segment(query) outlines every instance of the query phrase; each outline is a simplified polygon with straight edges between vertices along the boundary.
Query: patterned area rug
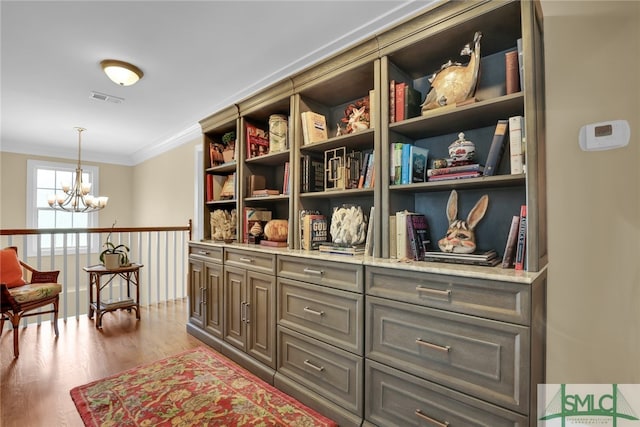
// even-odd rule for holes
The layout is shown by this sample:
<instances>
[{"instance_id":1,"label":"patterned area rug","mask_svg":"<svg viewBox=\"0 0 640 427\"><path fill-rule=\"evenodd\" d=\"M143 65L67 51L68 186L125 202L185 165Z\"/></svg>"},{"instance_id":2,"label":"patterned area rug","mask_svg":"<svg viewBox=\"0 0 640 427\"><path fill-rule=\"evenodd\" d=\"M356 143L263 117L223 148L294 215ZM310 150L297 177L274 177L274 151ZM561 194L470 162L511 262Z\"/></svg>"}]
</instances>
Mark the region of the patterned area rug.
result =
<instances>
[{"instance_id":1,"label":"patterned area rug","mask_svg":"<svg viewBox=\"0 0 640 427\"><path fill-rule=\"evenodd\" d=\"M70 393L85 426L300 426L337 426L337 424L298 402L227 359L204 347L200 347L72 389Z\"/></svg>"}]
</instances>

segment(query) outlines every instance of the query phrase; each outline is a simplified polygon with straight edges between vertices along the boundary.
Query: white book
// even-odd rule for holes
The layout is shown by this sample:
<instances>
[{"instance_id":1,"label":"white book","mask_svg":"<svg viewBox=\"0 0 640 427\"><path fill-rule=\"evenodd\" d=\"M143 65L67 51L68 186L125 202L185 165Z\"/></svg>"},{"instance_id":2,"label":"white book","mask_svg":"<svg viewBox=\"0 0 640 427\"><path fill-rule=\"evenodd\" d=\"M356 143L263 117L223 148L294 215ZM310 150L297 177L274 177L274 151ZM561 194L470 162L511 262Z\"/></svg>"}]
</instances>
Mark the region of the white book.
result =
<instances>
[{"instance_id":1,"label":"white book","mask_svg":"<svg viewBox=\"0 0 640 427\"><path fill-rule=\"evenodd\" d=\"M400 260L404 259L409 257L409 242L407 232L407 225L406 227L407 216L411 214L406 210L402 211L396 212L396 258Z\"/></svg>"},{"instance_id":2,"label":"white book","mask_svg":"<svg viewBox=\"0 0 640 427\"><path fill-rule=\"evenodd\" d=\"M511 174L520 174L524 173L523 149L522 144L524 117L522 116L514 116L509 118L509 131L510 153L510 160Z\"/></svg>"}]
</instances>

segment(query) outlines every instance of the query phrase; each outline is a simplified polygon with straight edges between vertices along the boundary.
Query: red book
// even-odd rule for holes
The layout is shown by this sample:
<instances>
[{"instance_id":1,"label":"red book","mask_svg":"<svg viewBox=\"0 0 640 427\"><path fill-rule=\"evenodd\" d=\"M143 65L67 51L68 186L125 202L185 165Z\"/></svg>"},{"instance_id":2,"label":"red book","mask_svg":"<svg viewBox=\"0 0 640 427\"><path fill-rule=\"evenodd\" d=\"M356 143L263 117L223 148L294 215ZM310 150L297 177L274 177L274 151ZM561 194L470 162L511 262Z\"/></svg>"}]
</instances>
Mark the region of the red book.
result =
<instances>
[{"instance_id":1,"label":"red book","mask_svg":"<svg viewBox=\"0 0 640 427\"><path fill-rule=\"evenodd\" d=\"M405 105L404 101L407 84L403 82L396 82L395 87L395 122L399 122L405 119Z\"/></svg>"},{"instance_id":2,"label":"red book","mask_svg":"<svg viewBox=\"0 0 640 427\"><path fill-rule=\"evenodd\" d=\"M206 200L209 201L213 201L213 175L206 175Z\"/></svg>"},{"instance_id":3,"label":"red book","mask_svg":"<svg viewBox=\"0 0 640 427\"><path fill-rule=\"evenodd\" d=\"M391 80L389 86L389 123L391 123L395 122L395 87L396 83L395 80Z\"/></svg>"},{"instance_id":4,"label":"red book","mask_svg":"<svg viewBox=\"0 0 640 427\"><path fill-rule=\"evenodd\" d=\"M506 90L506 94L510 94L518 92L520 90L519 83L520 78L519 73L518 53L516 50L505 53L505 70L506 74L505 79Z\"/></svg>"}]
</instances>

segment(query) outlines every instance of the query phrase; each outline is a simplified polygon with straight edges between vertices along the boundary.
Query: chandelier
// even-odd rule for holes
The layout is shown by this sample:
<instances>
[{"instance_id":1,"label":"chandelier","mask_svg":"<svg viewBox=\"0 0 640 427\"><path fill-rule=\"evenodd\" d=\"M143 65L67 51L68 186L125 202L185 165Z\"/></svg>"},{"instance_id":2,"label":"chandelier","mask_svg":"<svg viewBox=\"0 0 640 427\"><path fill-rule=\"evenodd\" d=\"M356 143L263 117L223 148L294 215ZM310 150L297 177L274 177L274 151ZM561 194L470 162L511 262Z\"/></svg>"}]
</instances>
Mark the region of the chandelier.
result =
<instances>
[{"instance_id":1,"label":"chandelier","mask_svg":"<svg viewBox=\"0 0 640 427\"><path fill-rule=\"evenodd\" d=\"M61 182L62 192L55 195L50 195L48 199L49 206L53 208L71 212L91 212L99 210L107 206L108 197L102 196L100 197L89 194L91 190L91 183L87 182L83 182L83 171L81 165L81 133L87 129L76 127L78 134L78 161L73 186L69 183Z\"/></svg>"}]
</instances>

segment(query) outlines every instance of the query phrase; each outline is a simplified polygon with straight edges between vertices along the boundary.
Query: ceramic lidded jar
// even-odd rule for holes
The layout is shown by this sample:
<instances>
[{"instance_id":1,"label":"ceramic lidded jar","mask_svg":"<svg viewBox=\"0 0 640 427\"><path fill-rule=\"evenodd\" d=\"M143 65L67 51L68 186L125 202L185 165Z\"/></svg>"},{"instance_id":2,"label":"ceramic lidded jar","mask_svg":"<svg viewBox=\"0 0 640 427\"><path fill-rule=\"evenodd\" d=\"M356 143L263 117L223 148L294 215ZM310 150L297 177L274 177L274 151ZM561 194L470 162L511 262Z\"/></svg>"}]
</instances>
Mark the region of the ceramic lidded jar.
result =
<instances>
[{"instance_id":1,"label":"ceramic lidded jar","mask_svg":"<svg viewBox=\"0 0 640 427\"><path fill-rule=\"evenodd\" d=\"M454 141L448 148L449 153L449 157L453 162L460 161L469 161L474 159L475 155L475 146L473 142L465 140L464 133L458 133L458 140Z\"/></svg>"}]
</instances>

